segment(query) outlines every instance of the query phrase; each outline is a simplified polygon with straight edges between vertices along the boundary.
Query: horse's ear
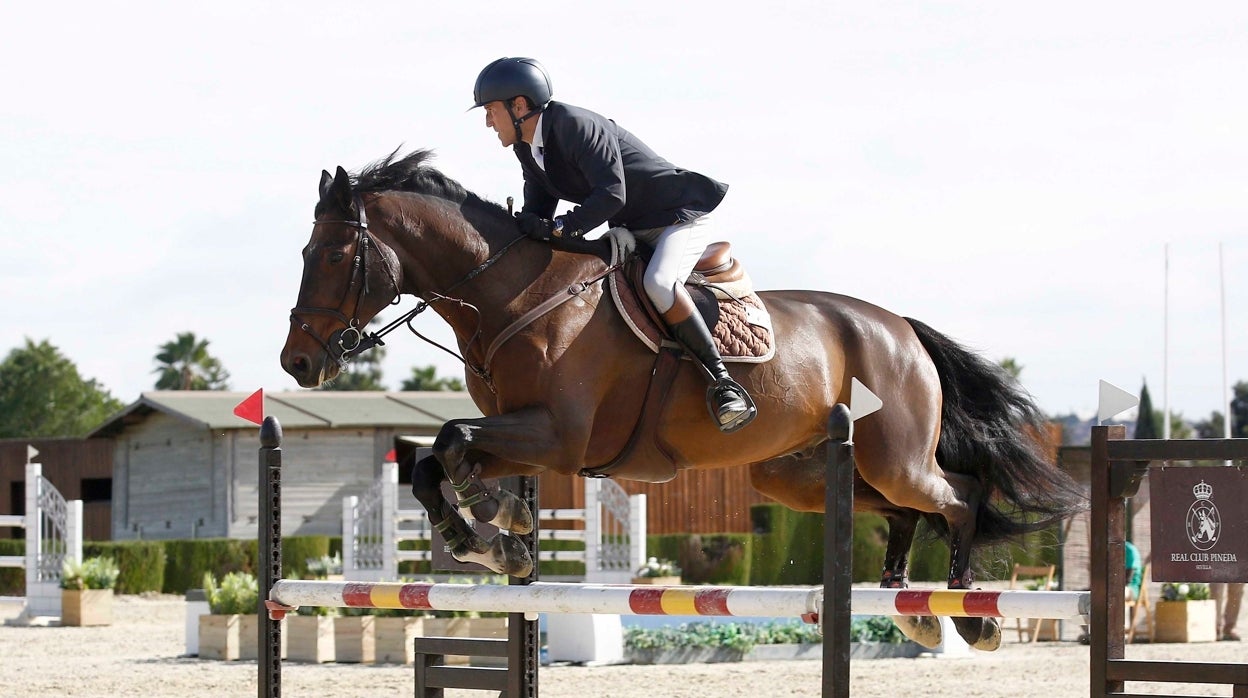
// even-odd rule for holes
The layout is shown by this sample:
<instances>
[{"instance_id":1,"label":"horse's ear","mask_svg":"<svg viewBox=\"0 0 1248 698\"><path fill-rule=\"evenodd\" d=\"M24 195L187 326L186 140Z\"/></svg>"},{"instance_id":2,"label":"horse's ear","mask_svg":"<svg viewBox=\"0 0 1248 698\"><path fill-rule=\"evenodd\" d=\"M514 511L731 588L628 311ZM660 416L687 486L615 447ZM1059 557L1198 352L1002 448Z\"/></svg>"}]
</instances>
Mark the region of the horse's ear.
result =
<instances>
[{"instance_id":1,"label":"horse's ear","mask_svg":"<svg viewBox=\"0 0 1248 698\"><path fill-rule=\"evenodd\" d=\"M344 167L338 166L332 181L326 184L327 172L322 179L322 203L332 208L345 218L352 213L352 198L350 178Z\"/></svg>"},{"instance_id":2,"label":"horse's ear","mask_svg":"<svg viewBox=\"0 0 1248 698\"><path fill-rule=\"evenodd\" d=\"M319 185L319 192L320 200L323 201L329 193L333 178L327 170L323 170Z\"/></svg>"}]
</instances>

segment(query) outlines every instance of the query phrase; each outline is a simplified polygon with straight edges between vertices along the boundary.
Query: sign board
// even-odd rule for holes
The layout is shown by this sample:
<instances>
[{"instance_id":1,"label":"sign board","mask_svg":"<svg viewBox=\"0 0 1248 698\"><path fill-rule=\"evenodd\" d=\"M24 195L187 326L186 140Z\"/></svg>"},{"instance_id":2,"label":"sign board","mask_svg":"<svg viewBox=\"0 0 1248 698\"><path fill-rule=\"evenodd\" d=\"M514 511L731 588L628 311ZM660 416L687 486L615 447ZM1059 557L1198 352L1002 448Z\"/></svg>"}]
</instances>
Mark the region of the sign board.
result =
<instances>
[{"instance_id":1,"label":"sign board","mask_svg":"<svg viewBox=\"0 0 1248 698\"><path fill-rule=\"evenodd\" d=\"M1207 466L1173 467L1154 466L1149 469L1153 581L1184 582L1248 582L1248 466Z\"/></svg>"}]
</instances>

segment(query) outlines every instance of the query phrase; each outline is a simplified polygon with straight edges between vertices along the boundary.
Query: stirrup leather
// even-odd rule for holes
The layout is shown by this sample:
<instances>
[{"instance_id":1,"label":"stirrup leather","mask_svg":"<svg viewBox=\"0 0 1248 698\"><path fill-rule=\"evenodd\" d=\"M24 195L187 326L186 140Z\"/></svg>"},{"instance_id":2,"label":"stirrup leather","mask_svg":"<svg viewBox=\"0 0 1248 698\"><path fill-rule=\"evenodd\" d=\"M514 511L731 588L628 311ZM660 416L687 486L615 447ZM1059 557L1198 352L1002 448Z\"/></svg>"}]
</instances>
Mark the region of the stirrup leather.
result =
<instances>
[{"instance_id":1,"label":"stirrup leather","mask_svg":"<svg viewBox=\"0 0 1248 698\"><path fill-rule=\"evenodd\" d=\"M752 399L744 388L729 376L717 380L708 387L706 399L709 412L723 433L732 433L748 425L757 416L757 409Z\"/></svg>"}]
</instances>

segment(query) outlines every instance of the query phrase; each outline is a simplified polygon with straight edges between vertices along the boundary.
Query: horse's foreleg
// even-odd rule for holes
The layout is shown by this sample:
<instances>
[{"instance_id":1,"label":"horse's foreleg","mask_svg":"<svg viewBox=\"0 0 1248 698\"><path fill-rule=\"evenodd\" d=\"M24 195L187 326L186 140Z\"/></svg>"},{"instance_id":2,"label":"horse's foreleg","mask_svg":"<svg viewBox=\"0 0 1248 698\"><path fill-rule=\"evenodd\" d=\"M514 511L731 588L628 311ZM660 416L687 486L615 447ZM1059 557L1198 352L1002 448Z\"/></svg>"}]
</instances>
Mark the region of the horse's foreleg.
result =
<instances>
[{"instance_id":1,"label":"horse's foreleg","mask_svg":"<svg viewBox=\"0 0 1248 698\"><path fill-rule=\"evenodd\" d=\"M434 445L434 454L442 462L460 507L469 509L476 520L488 523L502 530L522 535L530 533L534 528L535 523L533 514L523 500L505 489L485 485L482 474L487 465L496 465L491 469L498 472L501 459L495 458L480 447L482 427L466 422L451 422L444 426ZM521 465L511 470L525 470Z\"/></svg>"},{"instance_id":2,"label":"horse's foreleg","mask_svg":"<svg viewBox=\"0 0 1248 698\"><path fill-rule=\"evenodd\" d=\"M502 530L522 534L531 532L534 527L534 514L523 501L511 492L484 484L484 479L506 475L541 472L543 467L529 464L546 462L557 447L547 410L537 408L472 420L453 420L443 426L433 446L433 456L440 462L461 507L469 509L475 519L493 524ZM452 551L456 559L481 563L497 572L523 577L531 573L534 564L532 555L519 540L509 535L498 535L489 541L489 551L481 552L478 545L469 545L461 552Z\"/></svg>"},{"instance_id":3,"label":"horse's foreleg","mask_svg":"<svg viewBox=\"0 0 1248 698\"><path fill-rule=\"evenodd\" d=\"M442 536L449 548L456 557L463 554L481 554L490 550L490 544L476 532L473 528L462 516L457 508L442 495L441 482L447 478L441 464L434 456L428 456L414 464L412 471L412 492L416 499L425 507L431 525Z\"/></svg>"}]
</instances>

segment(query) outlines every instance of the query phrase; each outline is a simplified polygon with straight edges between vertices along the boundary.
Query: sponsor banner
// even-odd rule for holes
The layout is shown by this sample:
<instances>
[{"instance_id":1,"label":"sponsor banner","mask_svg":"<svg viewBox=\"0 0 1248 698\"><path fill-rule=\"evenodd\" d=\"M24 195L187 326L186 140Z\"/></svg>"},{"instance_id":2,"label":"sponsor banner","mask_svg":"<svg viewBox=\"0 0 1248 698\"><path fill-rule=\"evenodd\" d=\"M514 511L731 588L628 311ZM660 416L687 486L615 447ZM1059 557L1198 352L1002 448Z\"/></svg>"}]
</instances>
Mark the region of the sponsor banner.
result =
<instances>
[{"instance_id":1,"label":"sponsor banner","mask_svg":"<svg viewBox=\"0 0 1248 698\"><path fill-rule=\"evenodd\" d=\"M1184 582L1248 582L1248 469L1243 466L1155 467L1149 469L1150 491L1153 581Z\"/></svg>"}]
</instances>

